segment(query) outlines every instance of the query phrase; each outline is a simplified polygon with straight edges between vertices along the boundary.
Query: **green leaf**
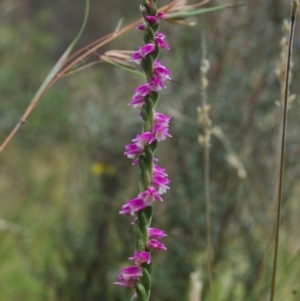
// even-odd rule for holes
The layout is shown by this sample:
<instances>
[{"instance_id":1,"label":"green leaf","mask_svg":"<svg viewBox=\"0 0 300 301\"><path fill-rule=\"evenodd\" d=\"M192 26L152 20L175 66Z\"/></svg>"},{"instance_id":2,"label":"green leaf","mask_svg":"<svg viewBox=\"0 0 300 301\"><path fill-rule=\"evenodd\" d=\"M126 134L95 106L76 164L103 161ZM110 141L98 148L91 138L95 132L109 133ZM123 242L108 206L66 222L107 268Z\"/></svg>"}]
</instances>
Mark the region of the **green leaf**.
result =
<instances>
[{"instance_id":1,"label":"green leaf","mask_svg":"<svg viewBox=\"0 0 300 301\"><path fill-rule=\"evenodd\" d=\"M178 19L187 18L193 16L207 13L212 12L219 10L236 6L236 4L225 4L227 5L222 5L213 7L200 9L194 10L194 9L177 13L169 14L168 15L165 19L167 20Z\"/></svg>"}]
</instances>

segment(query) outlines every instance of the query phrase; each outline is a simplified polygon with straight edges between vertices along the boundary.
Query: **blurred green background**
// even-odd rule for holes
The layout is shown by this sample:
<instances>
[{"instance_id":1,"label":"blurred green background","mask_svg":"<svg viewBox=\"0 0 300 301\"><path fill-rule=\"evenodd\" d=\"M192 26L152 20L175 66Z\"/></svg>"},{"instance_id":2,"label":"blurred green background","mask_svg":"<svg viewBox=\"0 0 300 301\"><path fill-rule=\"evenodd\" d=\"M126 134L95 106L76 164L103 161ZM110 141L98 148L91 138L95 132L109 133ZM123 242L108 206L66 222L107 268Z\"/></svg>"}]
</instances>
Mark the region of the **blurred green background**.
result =
<instances>
[{"instance_id":1,"label":"blurred green background","mask_svg":"<svg viewBox=\"0 0 300 301\"><path fill-rule=\"evenodd\" d=\"M275 103L280 97L280 84L275 73L276 65L280 57L283 20L289 16L289 1L267 0L262 2L245 1L249 6L223 10L197 17L195 27L185 27L163 22L161 31L166 33L171 50L160 54L160 60L171 69L173 82L168 83L169 89L162 93L158 110L172 116L170 127L172 138L160 144L157 154L161 166L166 167L171 181L171 189L164 197L164 203L156 207L153 226L163 229L169 234L165 241L168 251L154 256L152 301L196 301L193 292L202 286L202 301L207 299L205 207L203 165L203 150L197 139L202 130L197 120L197 108L201 103L200 83L201 37L205 32L207 55L211 67L208 73L208 98L212 107L211 118L219 134L212 137L211 154L211 187L214 260L213 265L213 294L209 301L251 301L268 300L272 266L272 252L275 209L273 199L276 170L278 108ZM141 124L136 111L127 105L141 79L120 69L102 63L61 80L46 94L29 119L0 156L0 301L92 301L96 300L117 301L129 300L132 294L130 289L113 286L120 268L129 264L128 257L133 253L133 236L129 218L118 215L121 205L138 193L138 170L123 154L125 145L141 131ZM84 15L84 0L0 0L0 141L2 142L18 121L48 72L79 30ZM295 301L300 299L300 242L299 237L300 215L300 171L299 100L298 95L289 110L283 212L276 292L276 300ZM139 18L139 1L92 0L88 25L78 47L81 47L114 30L122 17L125 25ZM102 53L110 49L135 50L142 42L142 33L132 30L98 52ZM293 79L290 92L299 95L300 33L298 22L295 34ZM223 1L211 1L206 7L223 4ZM248 173L246 177L239 177L242 168Z\"/></svg>"}]
</instances>

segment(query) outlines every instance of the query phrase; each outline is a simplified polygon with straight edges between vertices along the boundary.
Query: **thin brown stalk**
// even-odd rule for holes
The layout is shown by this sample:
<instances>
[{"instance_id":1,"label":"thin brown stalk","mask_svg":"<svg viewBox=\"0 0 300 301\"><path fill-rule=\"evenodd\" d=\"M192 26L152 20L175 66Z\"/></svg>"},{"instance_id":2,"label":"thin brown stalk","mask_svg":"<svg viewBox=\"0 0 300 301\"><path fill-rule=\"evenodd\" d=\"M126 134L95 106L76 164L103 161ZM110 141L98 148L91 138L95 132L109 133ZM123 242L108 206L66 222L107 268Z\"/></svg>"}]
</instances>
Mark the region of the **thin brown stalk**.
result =
<instances>
[{"instance_id":1,"label":"thin brown stalk","mask_svg":"<svg viewBox=\"0 0 300 301\"><path fill-rule=\"evenodd\" d=\"M274 300L275 287L276 283L276 278L278 255L279 235L280 231L281 211L282 203L283 181L284 166L285 144L286 133L287 121L287 112L289 89L289 76L292 54L292 47L296 17L298 6L298 0L292 0L292 9L290 23L290 30L288 50L286 69L285 80L285 88L283 108L282 117L282 125L281 142L280 151L279 176L277 200L277 213L276 222L275 237L274 252L273 269L272 276L270 297L270 301Z\"/></svg>"},{"instance_id":2,"label":"thin brown stalk","mask_svg":"<svg viewBox=\"0 0 300 301\"><path fill-rule=\"evenodd\" d=\"M272 221L276 219L276 214L278 189L279 173L280 162L281 136L282 128L280 122L282 114L285 95L285 85L286 63L286 59L288 51L288 44L290 29L289 23L286 19L283 24L283 35L280 41L281 52L280 53L280 59L277 64L275 71L275 73L279 81L280 87L280 94L278 112L278 125L279 123L277 138L277 153L276 158L278 158L275 172L276 178L274 182L273 201L270 207L270 220ZM269 254L272 249L272 244L274 235L273 226L267 238L265 248L259 273L257 289L257 297L256 301L260 301L262 297L263 282L266 270L266 266L268 261ZM292 67L292 61L291 66L289 72L289 84L291 83ZM288 104L290 101L290 94L288 97Z\"/></svg>"}]
</instances>

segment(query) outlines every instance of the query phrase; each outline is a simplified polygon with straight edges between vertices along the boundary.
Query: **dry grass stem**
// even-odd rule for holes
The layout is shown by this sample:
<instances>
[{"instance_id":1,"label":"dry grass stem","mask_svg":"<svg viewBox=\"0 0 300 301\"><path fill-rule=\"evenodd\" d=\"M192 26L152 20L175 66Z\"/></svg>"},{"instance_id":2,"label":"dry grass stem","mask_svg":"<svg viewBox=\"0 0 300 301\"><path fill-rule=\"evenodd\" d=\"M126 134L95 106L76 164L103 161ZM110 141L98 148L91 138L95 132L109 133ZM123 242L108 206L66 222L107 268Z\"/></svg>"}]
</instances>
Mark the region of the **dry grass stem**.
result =
<instances>
[{"instance_id":1,"label":"dry grass stem","mask_svg":"<svg viewBox=\"0 0 300 301\"><path fill-rule=\"evenodd\" d=\"M279 237L280 229L281 213L282 201L283 181L284 165L285 145L285 141L287 121L287 113L289 90L289 74L291 66L292 50L293 38L294 34L294 30L298 5L298 1L292 1L292 7L289 38L287 60L286 64L285 83L284 100L282 114L282 125L281 142L279 164L278 190L277 199L277 207L276 228L275 233L274 252L273 269L272 276L270 297L270 301L274 301L274 297L276 282L276 277L278 254Z\"/></svg>"},{"instance_id":2,"label":"dry grass stem","mask_svg":"<svg viewBox=\"0 0 300 301\"><path fill-rule=\"evenodd\" d=\"M243 179L247 177L247 172L241 160L237 154L234 150L229 139L228 138L224 133L222 129L218 126L214 126L211 130L211 134L218 138L222 143L227 152L225 159L230 166L236 170L239 177L239 178Z\"/></svg>"},{"instance_id":3,"label":"dry grass stem","mask_svg":"<svg viewBox=\"0 0 300 301\"><path fill-rule=\"evenodd\" d=\"M275 103L280 107L282 107L284 103L285 91L285 85L286 63L286 58L288 53L289 39L289 23L286 19L283 24L283 34L282 38L280 42L281 51L280 54L280 58L277 63L276 70L275 68L275 73L278 79L280 86L280 100ZM289 93L288 98L288 110L296 98L295 94L290 95ZM293 63L292 59L290 63L289 78L289 85L291 84L292 80L292 74Z\"/></svg>"},{"instance_id":4,"label":"dry grass stem","mask_svg":"<svg viewBox=\"0 0 300 301\"><path fill-rule=\"evenodd\" d=\"M191 10L195 8L200 7L210 2L210 0L206 0L199 3L193 4L187 4L187 0L177 0L164 7L165 14L169 14L183 12ZM166 20L166 21L173 24L187 26L195 26L196 22L193 21L188 19L182 18L177 18L173 19Z\"/></svg>"},{"instance_id":5,"label":"dry grass stem","mask_svg":"<svg viewBox=\"0 0 300 301\"><path fill-rule=\"evenodd\" d=\"M201 294L203 286L203 285L201 281L201 274L199 270L196 270L190 274L190 288L189 297L189 301L202 301Z\"/></svg>"},{"instance_id":6,"label":"dry grass stem","mask_svg":"<svg viewBox=\"0 0 300 301\"><path fill-rule=\"evenodd\" d=\"M211 298L212 295L213 280L212 273L213 251L212 241L211 218L211 205L210 182L210 142L211 134L212 122L209 116L211 106L207 104L207 90L208 84L207 73L210 67L209 61L206 58L206 48L204 36L202 38L202 58L200 68L200 84L201 90L202 106L197 108L198 112L198 121L203 129L203 135L199 135L199 143L203 146L204 150L204 170L205 192L206 214L206 228L207 250L207 269L209 289L209 294Z\"/></svg>"}]
</instances>

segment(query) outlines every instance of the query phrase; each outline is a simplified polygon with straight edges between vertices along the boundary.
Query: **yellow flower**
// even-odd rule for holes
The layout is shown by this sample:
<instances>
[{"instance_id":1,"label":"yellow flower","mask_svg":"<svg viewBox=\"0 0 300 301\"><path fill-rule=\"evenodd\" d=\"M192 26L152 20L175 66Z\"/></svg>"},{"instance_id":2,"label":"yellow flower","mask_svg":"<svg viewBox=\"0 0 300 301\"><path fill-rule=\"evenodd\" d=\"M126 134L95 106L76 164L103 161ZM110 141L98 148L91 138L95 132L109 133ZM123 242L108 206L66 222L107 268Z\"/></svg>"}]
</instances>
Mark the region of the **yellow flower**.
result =
<instances>
[{"instance_id":1,"label":"yellow flower","mask_svg":"<svg viewBox=\"0 0 300 301\"><path fill-rule=\"evenodd\" d=\"M106 174L110 176L114 175L116 173L116 169L115 166L109 164L107 165L100 163L96 163L91 166L91 173L96 176L100 176L101 175Z\"/></svg>"},{"instance_id":2,"label":"yellow flower","mask_svg":"<svg viewBox=\"0 0 300 301\"><path fill-rule=\"evenodd\" d=\"M104 165L100 163L95 163L97 164L93 164L91 167L91 173L96 176L99 176L103 174L104 172Z\"/></svg>"}]
</instances>

